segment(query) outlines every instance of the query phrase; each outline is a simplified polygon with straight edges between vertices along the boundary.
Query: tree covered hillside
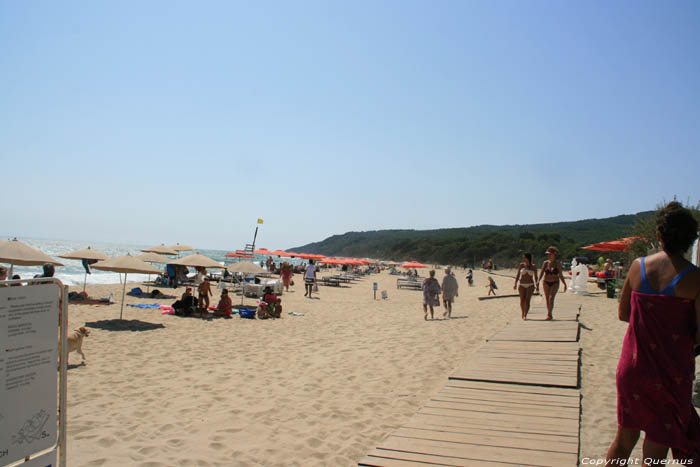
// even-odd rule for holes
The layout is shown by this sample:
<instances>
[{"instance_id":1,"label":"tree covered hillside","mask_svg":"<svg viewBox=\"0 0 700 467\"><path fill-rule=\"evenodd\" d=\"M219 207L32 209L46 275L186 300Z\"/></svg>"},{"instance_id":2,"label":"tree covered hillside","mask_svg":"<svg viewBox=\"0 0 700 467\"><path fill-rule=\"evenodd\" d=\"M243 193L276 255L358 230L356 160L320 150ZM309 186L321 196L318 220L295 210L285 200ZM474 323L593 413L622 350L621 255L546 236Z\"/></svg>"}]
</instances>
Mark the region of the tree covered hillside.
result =
<instances>
[{"instance_id":1,"label":"tree covered hillside","mask_svg":"<svg viewBox=\"0 0 700 467\"><path fill-rule=\"evenodd\" d=\"M558 246L564 258L585 254L587 250L578 250L582 246L597 242L617 239L631 235L635 225L653 215L653 210L632 215L624 215L608 218L544 224L496 226L482 225L473 227L430 230L387 230L346 233L332 236L322 241L291 248L293 251L318 253L331 256L367 257L398 260L417 260L422 262L459 265L478 264L483 260L491 258L498 264L509 267L519 260L519 251L531 251L536 259L542 258L544 250L550 245Z\"/></svg>"}]
</instances>

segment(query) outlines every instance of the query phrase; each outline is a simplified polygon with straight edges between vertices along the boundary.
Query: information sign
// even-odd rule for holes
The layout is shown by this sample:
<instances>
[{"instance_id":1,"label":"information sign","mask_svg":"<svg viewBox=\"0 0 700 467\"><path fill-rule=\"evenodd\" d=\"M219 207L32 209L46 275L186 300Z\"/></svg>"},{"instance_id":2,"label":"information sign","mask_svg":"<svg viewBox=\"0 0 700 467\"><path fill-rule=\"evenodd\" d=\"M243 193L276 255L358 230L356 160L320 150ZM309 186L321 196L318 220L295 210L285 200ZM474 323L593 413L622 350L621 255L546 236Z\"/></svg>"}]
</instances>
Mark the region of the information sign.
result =
<instances>
[{"instance_id":1,"label":"information sign","mask_svg":"<svg viewBox=\"0 0 700 467\"><path fill-rule=\"evenodd\" d=\"M59 285L52 283L13 287L0 287L0 465L4 465L23 459L27 456L54 446L57 440L58 376L57 368L58 356Z\"/></svg>"}]
</instances>

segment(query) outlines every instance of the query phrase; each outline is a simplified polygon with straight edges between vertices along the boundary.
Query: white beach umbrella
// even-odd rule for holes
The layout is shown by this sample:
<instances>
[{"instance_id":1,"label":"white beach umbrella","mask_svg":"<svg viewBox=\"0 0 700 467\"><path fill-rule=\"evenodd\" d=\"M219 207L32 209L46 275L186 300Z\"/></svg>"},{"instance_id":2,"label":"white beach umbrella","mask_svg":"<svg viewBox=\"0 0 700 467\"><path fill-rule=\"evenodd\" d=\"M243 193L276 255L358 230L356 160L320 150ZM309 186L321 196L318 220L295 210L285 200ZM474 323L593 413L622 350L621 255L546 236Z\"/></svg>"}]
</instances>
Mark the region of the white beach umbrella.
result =
<instances>
[{"instance_id":1,"label":"white beach umbrella","mask_svg":"<svg viewBox=\"0 0 700 467\"><path fill-rule=\"evenodd\" d=\"M60 258L68 259L83 260L95 260L99 261L108 259L108 256L98 251L92 250L88 245L88 249L78 250L63 255L59 255ZM86 284L87 270L86 268L85 274L83 292L86 288Z\"/></svg>"},{"instance_id":2,"label":"white beach umbrella","mask_svg":"<svg viewBox=\"0 0 700 467\"><path fill-rule=\"evenodd\" d=\"M11 268L9 277L12 277L14 265L34 266L49 263L59 266L63 266L63 264L51 257L15 239L10 241L0 243L0 262L11 264Z\"/></svg>"},{"instance_id":3,"label":"white beach umbrella","mask_svg":"<svg viewBox=\"0 0 700 467\"><path fill-rule=\"evenodd\" d=\"M122 319L125 296L125 291L128 273L153 274L157 274L161 272L158 269L151 265L141 260L129 255L109 259L104 261L101 261L93 265L93 268L108 271L121 273L125 273L123 288L122 301L120 315L120 320Z\"/></svg>"}]
</instances>

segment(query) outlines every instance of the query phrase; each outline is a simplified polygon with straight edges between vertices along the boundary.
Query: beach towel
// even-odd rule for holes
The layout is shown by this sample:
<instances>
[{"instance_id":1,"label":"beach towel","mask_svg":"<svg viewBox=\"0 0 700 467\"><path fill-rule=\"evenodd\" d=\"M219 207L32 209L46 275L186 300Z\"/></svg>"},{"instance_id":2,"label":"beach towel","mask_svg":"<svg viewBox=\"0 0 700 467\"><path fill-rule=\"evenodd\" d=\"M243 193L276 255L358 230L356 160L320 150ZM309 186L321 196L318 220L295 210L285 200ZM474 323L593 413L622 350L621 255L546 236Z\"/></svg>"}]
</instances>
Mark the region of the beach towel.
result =
<instances>
[{"instance_id":1,"label":"beach towel","mask_svg":"<svg viewBox=\"0 0 700 467\"><path fill-rule=\"evenodd\" d=\"M151 309L158 308L162 305L156 304L128 304L128 306L133 307L145 309Z\"/></svg>"},{"instance_id":2,"label":"beach towel","mask_svg":"<svg viewBox=\"0 0 700 467\"><path fill-rule=\"evenodd\" d=\"M694 348L694 335L696 323L693 301L671 296L639 293L633 290L631 298L631 314L628 329L624 339L616 376L618 395L618 424L625 428L643 430L648 438L657 443L672 447L674 459L693 459L693 463L700 461L700 420L691 402L693 380L695 371Z\"/></svg>"}]
</instances>

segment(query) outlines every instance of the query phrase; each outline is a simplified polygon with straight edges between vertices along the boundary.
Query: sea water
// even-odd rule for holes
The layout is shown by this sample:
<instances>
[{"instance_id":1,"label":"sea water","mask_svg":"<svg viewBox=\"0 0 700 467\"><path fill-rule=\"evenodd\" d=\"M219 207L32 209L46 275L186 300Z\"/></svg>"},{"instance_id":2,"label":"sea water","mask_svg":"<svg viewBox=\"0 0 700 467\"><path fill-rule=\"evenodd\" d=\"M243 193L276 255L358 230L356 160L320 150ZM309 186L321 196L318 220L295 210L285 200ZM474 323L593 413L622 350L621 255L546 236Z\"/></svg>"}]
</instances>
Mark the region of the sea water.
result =
<instances>
[{"instance_id":1,"label":"sea water","mask_svg":"<svg viewBox=\"0 0 700 467\"><path fill-rule=\"evenodd\" d=\"M59 255L88 248L101 252L110 257L122 256L128 254L135 256L143 253L142 250L153 245L135 245L111 243L24 238L17 238L24 243L56 259L65 265L55 267L55 277L61 280L65 285L78 285L82 286L85 279L85 271L80 260L59 259ZM122 282L125 274L97 270L91 268L91 274L87 275L86 284L113 284ZM224 256L231 251L224 250L198 249L194 251L181 252L181 256L197 253L201 254L223 264L229 264L239 260L235 258L228 258ZM19 274L23 280L42 274L43 270L41 266L14 266L13 274ZM147 274L127 274L127 282L142 282L149 279ZM293 264L297 264L299 260L295 258L283 258L273 257L276 263L286 261ZM253 261L259 264L268 257L260 255L254 255ZM165 264L154 264L157 269L164 270ZM0 239L10 241L11 237L3 236Z\"/></svg>"}]
</instances>

